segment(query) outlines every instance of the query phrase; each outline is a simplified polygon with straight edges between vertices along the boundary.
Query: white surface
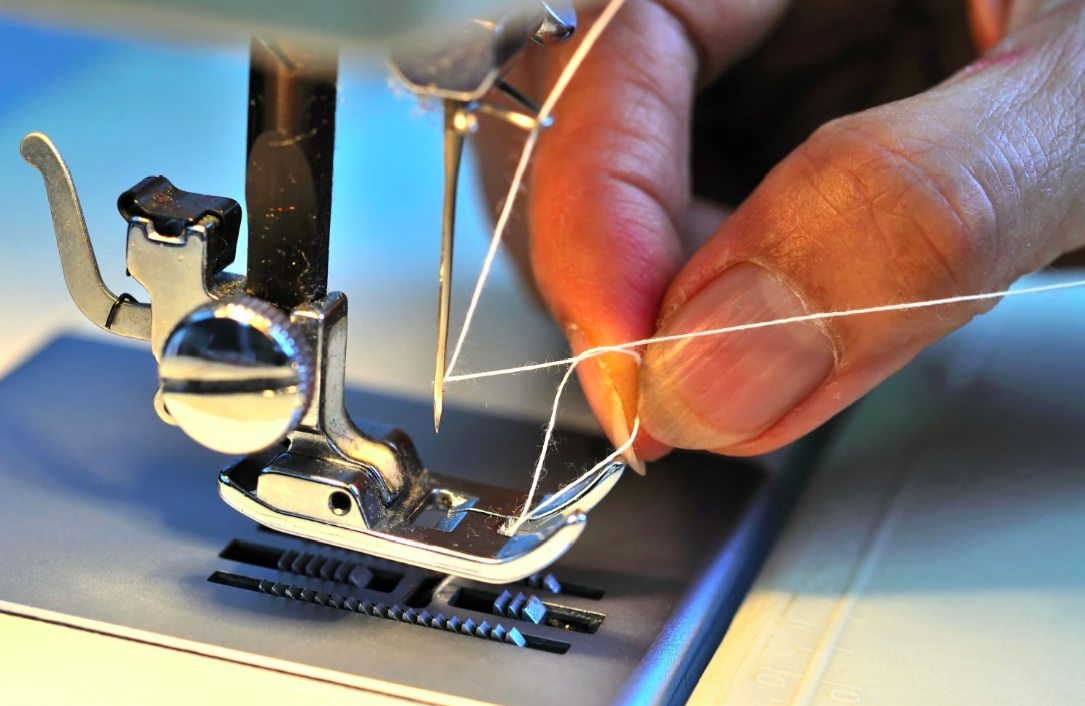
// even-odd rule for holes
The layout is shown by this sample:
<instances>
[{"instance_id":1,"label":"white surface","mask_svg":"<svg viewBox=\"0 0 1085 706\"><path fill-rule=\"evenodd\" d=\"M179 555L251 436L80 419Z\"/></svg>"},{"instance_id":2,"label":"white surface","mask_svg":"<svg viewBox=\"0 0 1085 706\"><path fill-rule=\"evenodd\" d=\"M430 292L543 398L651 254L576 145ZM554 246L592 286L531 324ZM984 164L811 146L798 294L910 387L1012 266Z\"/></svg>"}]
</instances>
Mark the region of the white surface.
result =
<instances>
[{"instance_id":1,"label":"white surface","mask_svg":"<svg viewBox=\"0 0 1085 706\"><path fill-rule=\"evenodd\" d=\"M1077 291L1008 300L931 351L860 406L826 466L822 468L691 699L693 706L864 703L891 704L1085 704L1085 435L1085 328L1079 325L1085 311L1085 292Z\"/></svg>"},{"instance_id":2,"label":"white surface","mask_svg":"<svg viewBox=\"0 0 1085 706\"><path fill-rule=\"evenodd\" d=\"M321 680L85 631L41 621L0 614L0 680L3 703L39 706L59 706L109 704L152 704L166 706L206 703L271 705L280 704L324 703L342 705L399 706L424 702L344 686ZM123 665L127 679L117 680L118 666Z\"/></svg>"}]
</instances>

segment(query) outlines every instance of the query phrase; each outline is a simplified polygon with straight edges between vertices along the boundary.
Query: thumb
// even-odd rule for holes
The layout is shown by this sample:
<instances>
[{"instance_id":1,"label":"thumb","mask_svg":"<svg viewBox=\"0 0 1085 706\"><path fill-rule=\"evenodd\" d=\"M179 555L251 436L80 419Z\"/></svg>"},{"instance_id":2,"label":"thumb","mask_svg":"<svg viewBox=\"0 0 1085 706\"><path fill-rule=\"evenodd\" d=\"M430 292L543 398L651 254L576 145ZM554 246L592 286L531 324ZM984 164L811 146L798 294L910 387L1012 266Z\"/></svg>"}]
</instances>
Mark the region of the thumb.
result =
<instances>
[{"instance_id":1,"label":"thumb","mask_svg":"<svg viewBox=\"0 0 1085 706\"><path fill-rule=\"evenodd\" d=\"M710 75L751 42L783 7L783 0L760 2L756 11L735 0L653 2L649 0L629 0L593 49L556 108L554 125L543 134L535 156L528 209L531 259L540 292L578 354L587 349L645 338L654 330L659 303L686 256L682 235L697 224L686 222L690 208L688 151L692 102L698 75ZM617 446L628 440L636 414L638 369L627 355L609 354L584 361L577 369L585 394L603 428ZM557 59L541 69L543 83L553 83L574 47L552 53ZM651 459L668 449L639 434L635 452ZM713 43L714 51L700 51L692 29L734 41Z\"/></svg>"},{"instance_id":2,"label":"thumb","mask_svg":"<svg viewBox=\"0 0 1085 706\"><path fill-rule=\"evenodd\" d=\"M1024 24L983 59L926 94L827 124L777 167L680 272L663 299L663 336L801 315L996 291L1085 241L1085 165L1080 137L1085 127L1085 6L1069 3ZM654 438L671 446L744 454L762 453L790 442L825 421L908 362L920 350L987 309L993 302L968 302L930 309L892 312L773 327L649 346L640 379L639 411L644 429Z\"/></svg>"}]
</instances>

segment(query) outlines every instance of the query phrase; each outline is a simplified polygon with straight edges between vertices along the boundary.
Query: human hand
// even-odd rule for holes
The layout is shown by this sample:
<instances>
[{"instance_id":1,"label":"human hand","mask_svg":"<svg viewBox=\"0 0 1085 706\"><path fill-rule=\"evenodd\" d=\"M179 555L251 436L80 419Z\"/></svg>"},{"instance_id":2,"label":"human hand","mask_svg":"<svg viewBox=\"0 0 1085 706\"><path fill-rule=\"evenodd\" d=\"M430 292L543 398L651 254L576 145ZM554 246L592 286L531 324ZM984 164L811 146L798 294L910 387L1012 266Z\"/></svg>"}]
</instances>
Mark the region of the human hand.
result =
<instances>
[{"instance_id":1,"label":"human hand","mask_svg":"<svg viewBox=\"0 0 1085 706\"><path fill-rule=\"evenodd\" d=\"M926 93L827 123L775 167L735 212L690 197L690 118L695 91L748 51L787 8L785 0L628 0L569 86L537 148L522 220L526 237L509 243L529 260L540 293L578 353L597 346L799 315L1000 290L1064 252L1085 245L1082 223L1085 173L1080 136L1085 128L1085 2L1049 0L968 0L974 34L985 56ZM640 371L627 356L607 355L581 363L579 378L594 412L615 445L625 442L638 413L643 427L634 447L641 458L654 459L674 446L743 455L770 451L814 429L912 359L916 353L993 305L990 301L782 326L648 346ZM573 49L535 52L513 81L543 96ZM510 134L488 124L479 145L488 193L500 193L500 165L512 157Z\"/></svg>"}]
</instances>

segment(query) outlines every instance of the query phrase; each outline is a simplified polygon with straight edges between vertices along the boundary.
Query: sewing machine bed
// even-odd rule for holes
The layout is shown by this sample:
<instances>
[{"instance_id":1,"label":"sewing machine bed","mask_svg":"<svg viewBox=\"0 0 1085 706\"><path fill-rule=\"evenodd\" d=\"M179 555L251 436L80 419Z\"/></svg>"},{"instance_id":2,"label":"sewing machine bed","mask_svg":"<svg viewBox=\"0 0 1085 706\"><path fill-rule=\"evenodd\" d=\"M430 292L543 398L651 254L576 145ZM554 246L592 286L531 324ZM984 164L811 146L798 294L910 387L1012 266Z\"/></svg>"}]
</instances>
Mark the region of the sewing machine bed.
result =
<instances>
[{"instance_id":1,"label":"sewing machine bed","mask_svg":"<svg viewBox=\"0 0 1085 706\"><path fill-rule=\"evenodd\" d=\"M555 594L543 583L496 587L432 574L263 530L218 499L217 474L229 459L206 450L157 418L150 403L157 383L154 361L146 351L74 338L59 338L0 382L0 532L3 536L0 611L422 701L441 702L452 696L497 703L549 706L575 697L577 704L684 702L742 599L814 454L810 447L795 449L780 472L769 475L754 464L704 455L677 453L651 466L646 478L629 473L591 515L581 541L550 570L563 589ZM429 405L354 391L346 398L353 415L375 417L413 432L424 462L437 471L525 489L540 440L539 425L450 409L439 436L432 435ZM563 432L546 480L551 489L608 451L604 440ZM507 588L512 596L537 597L548 610L540 625L525 610L516 617L495 614L494 598ZM456 633L422 625L424 613L470 624ZM496 625L521 634L526 647L496 639ZM369 601L371 616L348 610Z\"/></svg>"}]
</instances>

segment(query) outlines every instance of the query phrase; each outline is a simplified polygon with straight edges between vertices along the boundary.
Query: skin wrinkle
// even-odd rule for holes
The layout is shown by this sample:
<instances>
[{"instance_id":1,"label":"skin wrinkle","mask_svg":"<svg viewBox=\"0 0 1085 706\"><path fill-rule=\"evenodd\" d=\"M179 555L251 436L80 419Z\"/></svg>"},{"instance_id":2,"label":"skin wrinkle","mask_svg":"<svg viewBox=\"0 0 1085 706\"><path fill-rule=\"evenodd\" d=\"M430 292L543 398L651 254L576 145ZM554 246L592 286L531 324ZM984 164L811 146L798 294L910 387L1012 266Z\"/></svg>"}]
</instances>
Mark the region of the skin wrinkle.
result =
<instances>
[{"instance_id":1,"label":"skin wrinkle","mask_svg":"<svg viewBox=\"0 0 1085 706\"><path fill-rule=\"evenodd\" d=\"M672 213L666 202L665 198L653 185L652 181L637 173L626 170L617 170L611 167L605 167L599 176L630 188L641 194L652 202L666 215L677 239L677 233L685 223L684 211L680 214Z\"/></svg>"},{"instance_id":2,"label":"skin wrinkle","mask_svg":"<svg viewBox=\"0 0 1085 706\"><path fill-rule=\"evenodd\" d=\"M629 298L626 300L598 297L594 311L598 312L592 317L604 320L613 320L627 314L627 306L639 299L656 298L655 288L648 284L638 286L640 278L632 277L629 282ZM594 278L589 275L578 279L585 293L589 294L595 290L607 291L611 284L604 278ZM627 271L643 270L650 266L654 269L655 265L648 256L639 256L635 259L623 256L622 263L628 265ZM563 319L566 323L577 323L579 327L588 331L599 330L594 326L589 326L582 312L575 317L569 316ZM633 306L640 306L634 302Z\"/></svg>"},{"instance_id":3,"label":"skin wrinkle","mask_svg":"<svg viewBox=\"0 0 1085 706\"><path fill-rule=\"evenodd\" d=\"M1075 10L1080 10L1083 5L1085 5L1085 0L1069 0L1064 2L1044 3L1042 4L1051 4L1055 6L1038 14L1033 16L1032 21L1039 23L1053 18L1065 13L1069 13Z\"/></svg>"},{"instance_id":4,"label":"skin wrinkle","mask_svg":"<svg viewBox=\"0 0 1085 706\"><path fill-rule=\"evenodd\" d=\"M653 96L657 98L657 104L663 106L663 110L668 111L671 121L675 120L677 115L681 116L681 130L676 126L660 132L672 132L676 134L687 135L689 125L688 102L686 98L676 101L672 85L663 86L657 82L651 83L645 83L639 73L634 74L633 79L629 80L628 72L623 72L618 80L627 80L632 85L645 89ZM653 190L636 178L647 171L656 171L652 169L648 169L643 164L629 169L629 174L635 176L623 179L619 176L619 180L628 183L642 191L655 203L663 207L663 212L669 216L671 226L675 229L685 221L685 209L674 204L684 204L688 195L688 175L683 181L677 191L680 195L672 201L669 194ZM663 43L666 47L680 46L686 43L688 27L682 21L686 16L674 18L669 22L663 18L671 8L664 7L658 14L654 15L657 24L661 24L665 28L672 25L682 32L680 41L668 41ZM629 280L635 281L639 285L636 289L641 296L647 296L651 290L652 298L657 305L665 289L666 282L658 282L659 286L645 282L639 277L630 277ZM632 58L642 57L646 61L657 64L660 60L658 49L654 44L646 50L644 42L633 42L630 49L635 53ZM629 56L623 52L622 57L614 57L604 54L603 61L617 58L607 62L611 69L620 69L636 62L629 61ZM672 254L668 252L668 259L675 264L667 268L673 273L684 258L681 253L676 251ZM688 53L691 71L697 68L695 51L690 49ZM561 316L568 316L568 311L557 311L555 297L548 297L552 309ZM624 237L628 240L643 242L654 242L641 236ZM653 138L657 133L653 132L646 135L637 136L642 140L656 142ZM679 184L673 178L661 182L664 186L672 184ZM591 311L581 308L579 313L582 320L585 311ZM638 14L645 14L643 7L639 7ZM643 146L637 145L636 150L644 150ZM681 61L676 61L676 66L681 67ZM665 55L669 58L672 54L668 51ZM618 150L618 154L622 154L625 150ZM750 6L745 12L752 11ZM576 302L572 302L574 306L579 306ZM651 163L651 156L646 159ZM758 7L758 13L763 10ZM565 126L569 124L566 119ZM782 2L777 4L782 7ZM675 72L676 68L669 71Z\"/></svg>"},{"instance_id":5,"label":"skin wrinkle","mask_svg":"<svg viewBox=\"0 0 1085 706\"><path fill-rule=\"evenodd\" d=\"M835 203L833 203L832 199L827 199L828 203L825 205L831 206L833 211L838 214L844 209L840 209ZM884 286L884 282L882 282L880 286L873 288L873 291L878 291L883 292L885 291ZM823 192L819 194L819 197L824 199L825 197L823 190L818 190ZM815 177L811 180L813 183L817 183L817 177ZM945 206L945 199L942 199L943 207ZM815 165L819 164L815 159L813 162ZM770 268L774 271L779 272L776 268ZM909 184L908 187L912 189L913 184ZM864 180L857 180L861 183L865 183ZM901 287L899 291L903 291L903 287ZM960 317L959 314L956 318L959 320ZM845 221L850 220L854 220L852 219L844 219ZM688 294L688 292L683 292L684 295ZM809 175L806 179L810 179ZM709 277L705 279L712 279ZM899 183L897 186L899 189ZM682 298L687 298L686 296ZM968 316L971 318L971 315ZM839 166L839 164L836 165Z\"/></svg>"},{"instance_id":6,"label":"skin wrinkle","mask_svg":"<svg viewBox=\"0 0 1085 706\"><path fill-rule=\"evenodd\" d=\"M605 166L613 171L634 172L643 171L644 166L666 160L667 151L664 146L634 139L634 132L626 127L612 129L608 127L604 134L599 134L598 130L590 131L595 149L613 155L613 159ZM680 201L684 195L679 193L680 188L673 188L674 193L668 195L667 201ZM579 159L575 158L565 161L570 170L578 166ZM590 167L597 159L594 155L584 155L583 159ZM570 140L577 139L578 131L569 131Z\"/></svg>"},{"instance_id":7,"label":"skin wrinkle","mask_svg":"<svg viewBox=\"0 0 1085 706\"><path fill-rule=\"evenodd\" d=\"M1067 235L1071 229L1067 228L1066 223L1072 216L1076 215L1074 207L1076 204L1072 202L1067 207L1058 219L1054 232L1063 234L1060 238L1060 242L1064 251L1071 249L1073 246L1065 242ZM1045 259L1040 256L1034 255L1033 259ZM1046 262L1041 264L1047 264Z\"/></svg>"},{"instance_id":8,"label":"skin wrinkle","mask_svg":"<svg viewBox=\"0 0 1085 706\"><path fill-rule=\"evenodd\" d=\"M1031 55L1031 49L1020 49L1000 52L993 49L977 61L963 68L955 75L949 78L945 83L949 83L972 76L995 66L1017 63Z\"/></svg>"},{"instance_id":9,"label":"skin wrinkle","mask_svg":"<svg viewBox=\"0 0 1085 706\"><path fill-rule=\"evenodd\" d=\"M787 274L788 268L781 268L777 265L790 261L805 264L811 261L806 254L814 248L802 248L798 257L788 257L786 252L777 251L774 265L757 256L740 259L731 257L718 262L707 275L701 278L699 286L693 289L681 287L663 299L664 303L656 320L656 330L661 329L672 315L685 303L698 295L704 288L728 269L742 262L749 262L760 265L789 285L803 303L807 305L806 299L794 285L790 283L790 278ZM796 246L805 240L800 231L791 231L786 237L775 233L766 235L765 242L782 241L785 246ZM792 154L806 160L812 171L821 170L821 164L812 159L812 156L800 149ZM815 178L806 177L808 182L816 192L820 189ZM835 205L825 196L826 205L836 210ZM765 250L772 250L772 246L767 246Z\"/></svg>"},{"instance_id":10,"label":"skin wrinkle","mask_svg":"<svg viewBox=\"0 0 1085 706\"><path fill-rule=\"evenodd\" d=\"M633 229L652 228L657 213L666 217L666 210L656 194L645 190L640 183L624 172L605 170L598 176L604 177L597 182L594 198L606 197L616 207L612 210L619 214L616 219L614 239L618 245L627 240L633 240L645 246L639 249L619 250L610 253L613 258L628 258L627 263L643 263L644 267L638 268L636 272L647 272L654 268L662 256L667 256L677 267L679 256L680 244L671 244L669 239L631 238L621 236ZM558 250L564 259L564 266L576 267L582 261L575 248Z\"/></svg>"},{"instance_id":11,"label":"skin wrinkle","mask_svg":"<svg viewBox=\"0 0 1085 706\"><path fill-rule=\"evenodd\" d=\"M1039 185L1053 176L1051 161L1040 146L1043 142L1035 132L1031 130L1025 122L1013 121L1015 130L1012 138L1007 132L1000 135L1004 138L995 143L992 148L1005 157L1012 173L1015 165L1019 166L1025 173L1016 179L1018 183L1028 183ZM1025 254L1032 249L1032 240L1024 236L1024 223L1031 220L1026 212L1027 208L1018 199L1017 204L1017 220L1012 237L1007 238L1012 242L1014 254L1011 261L1018 264L1011 276L1023 274L1033 269L1033 257L1026 258ZM1006 153L1013 151L1014 160Z\"/></svg>"},{"instance_id":12,"label":"skin wrinkle","mask_svg":"<svg viewBox=\"0 0 1085 706\"><path fill-rule=\"evenodd\" d=\"M667 108L674 114L674 104L684 101L675 101L674 86L663 87L652 81L647 79L642 72L635 70L632 65L620 67L624 70L621 76L622 81L628 86L638 89L643 96L655 98L658 104ZM674 58L672 71L686 72L695 63L695 58L692 62L679 60ZM650 61L657 64L663 59L658 52L653 52L642 57L641 61ZM686 96L692 95L691 90L682 89L682 93ZM631 60L626 56L627 61Z\"/></svg>"},{"instance_id":13,"label":"skin wrinkle","mask_svg":"<svg viewBox=\"0 0 1085 706\"><path fill-rule=\"evenodd\" d=\"M970 261L986 241L984 236L997 232L998 224L997 207L986 196L982 189L977 193L985 196L984 213L979 223L959 205L959 201L964 193L958 180L951 177L952 185L947 186L931 174L929 168L917 161L897 137L899 147L895 147L862 130L853 130L858 136L872 139L876 151L880 149L898 167L912 177L908 184L903 184L902 200L911 195L918 195L920 203L933 207L929 216L926 208L908 209L909 218L926 244L928 252L934 255L944 275L938 281L958 283L957 290L962 285L969 289L968 282L960 282L961 263ZM947 224L939 216L951 215L955 223ZM966 275L971 274L970 268L964 268ZM961 167L967 169L963 163L957 163Z\"/></svg>"},{"instance_id":14,"label":"skin wrinkle","mask_svg":"<svg viewBox=\"0 0 1085 706\"><path fill-rule=\"evenodd\" d=\"M940 124L941 128L956 138L959 146L956 150L943 142L939 144L931 141L928 145L933 149L938 148L946 152L956 152L960 156L954 160L962 168L962 176L966 176L971 180L975 196L982 196L981 201L991 211L993 221L989 231L994 237L990 247L994 252L989 255L990 261L997 262L1007 262L1005 244L1014 242L1014 238L1009 238L1004 225L1005 217L1001 212L1007 202L1013 203L1018 218L1012 220L1019 224L1012 230L1016 233L1019 229L1021 200L1019 189L1015 186L1021 181L1014 173L1011 160L1004 159L1004 170L1000 170L988 150L976 149L968 137L958 132L952 125ZM990 169L990 174L1003 187L1002 192L1006 195L1000 198L993 195L989 183L990 179L981 178L977 167L973 166L975 158L986 163ZM996 134L1002 134L997 124L988 119L987 123ZM1009 173L1012 178L1010 183L1004 183L1002 177L1004 171ZM987 131L977 128L974 133L986 139ZM1001 283L1006 273L997 279ZM994 204L1002 204L1001 208L996 208ZM967 196L968 191L962 192Z\"/></svg>"},{"instance_id":15,"label":"skin wrinkle","mask_svg":"<svg viewBox=\"0 0 1085 706\"><path fill-rule=\"evenodd\" d=\"M1085 242L1085 235L1079 227L1077 231L1077 238L1073 237L1074 230L1065 228L1064 224L1074 211L1081 211L1085 201L1085 196L1079 192L1075 198L1070 200L1067 204L1065 212L1059 220L1059 232L1064 234L1060 240L1063 251L1069 250L1078 247ZM1068 154L1073 156L1076 151L1076 157L1068 157L1068 164L1075 165L1072 169L1076 172L1077 178L1082 178L1082 170L1079 166L1085 159L1085 147L1082 142L1085 138L1085 125L1078 123Z\"/></svg>"},{"instance_id":16,"label":"skin wrinkle","mask_svg":"<svg viewBox=\"0 0 1085 706\"><path fill-rule=\"evenodd\" d=\"M967 233L971 232L968 221L949 193L949 189L941 185L928 169L922 165L913 157L913 153L923 154L931 150L918 151L906 148L901 137L895 134L889 133L897 143L896 148L880 138L861 129L843 125L842 129L848 129L859 137L871 140L874 147L869 163L877 166L883 153L892 163L889 171L894 174L900 173L894 167L913 177L901 194L901 200L912 194L921 193L915 187L922 185L927 187L926 192L942 202L946 208L944 212L952 213L959 228ZM911 139L929 147L935 144L931 141L912 137ZM953 265L953 259L941 253L941 259L948 264Z\"/></svg>"},{"instance_id":17,"label":"skin wrinkle","mask_svg":"<svg viewBox=\"0 0 1085 706\"><path fill-rule=\"evenodd\" d=\"M1009 184L1003 184L1002 173L992 158L984 149L976 152L989 168L991 173L1003 188L1001 192L1014 191L1016 198L1003 199L993 194L987 179L981 179L976 170L966 160L961 162L966 174L971 177L974 188L981 193L988 204L1002 203L1002 212L1008 200L1012 205L1013 214L1008 218L996 211L992 228L993 240L991 247L994 251L993 262L1006 262L1010 259L1007 252L1015 242L1020 242L1020 238L1010 237L1005 221L1009 220L1013 225L1011 230L1016 235L1021 231L1021 199L1016 186L1018 180L1012 178ZM1006 169L1013 177L1013 170L1007 159ZM1003 280L1005 273L999 280Z\"/></svg>"},{"instance_id":18,"label":"skin wrinkle","mask_svg":"<svg viewBox=\"0 0 1085 706\"><path fill-rule=\"evenodd\" d=\"M686 389L688 382L684 385L672 375L664 374L675 394L684 401L682 409L683 424L710 434L714 425L702 415L703 410L688 397L687 393L697 394L692 390ZM688 372L684 368L672 366L671 361L691 354L686 352L686 348L693 348L696 339L686 339L668 343L665 347L655 349L647 354L649 358L654 357L657 369ZM720 378L734 375L734 371L748 365L750 358L750 352L735 357L733 350L732 355L723 357L723 361L730 361L729 365L721 367L721 359L713 359L713 374ZM801 298L791 285L785 279L776 277L766 270L772 276L795 294L794 305L790 313L775 312L779 315L801 315L809 312ZM779 368L774 368L769 364L745 379L745 383L754 387L761 386L768 377L777 373ZM832 361L830 371L838 359L832 335L828 339ZM771 421L747 432L755 436L773 424L775 420ZM741 263L735 267L744 271L746 277L750 275L750 263ZM737 302L731 302L737 313L742 310L740 294ZM669 423L673 423L675 417L656 417L657 424L664 419L669 419ZM721 406L733 408L733 404L725 400L721 400ZM825 334L825 329L821 325L813 327ZM801 399L792 399L791 404L798 403ZM650 421L642 417L642 422ZM700 344L705 345L702 338Z\"/></svg>"},{"instance_id":19,"label":"skin wrinkle","mask_svg":"<svg viewBox=\"0 0 1085 706\"><path fill-rule=\"evenodd\" d=\"M596 49L593 59L597 65L586 64L581 71L582 75L598 71L598 65L605 65L610 74L609 78L653 94L664 104L675 100L671 93L660 93L659 87L645 80L640 67L646 64L659 66L661 62L670 61L669 72L677 69L683 73L691 73L696 70L697 59L694 47L689 43L684 28L679 20L669 13L665 7L655 2L638 3L641 14L655 7L652 19L661 19L665 24L653 24L653 31L644 36L626 34L623 38L633 41L622 46L620 56L608 45L602 42ZM552 81L560 72L560 67L548 65L546 72ZM631 22L629 18L619 15L614 23ZM667 30L672 41L658 42ZM678 51L661 52L662 47ZM667 86L668 90L681 87ZM629 10L635 7L631 1ZM645 19L638 15L637 20Z\"/></svg>"},{"instance_id":20,"label":"skin wrinkle","mask_svg":"<svg viewBox=\"0 0 1085 706\"><path fill-rule=\"evenodd\" d=\"M822 179L811 179L809 185L813 191L827 207L839 216L843 221L847 221L857 214L858 210L863 205L856 203L854 209L847 209L836 203L822 184ZM800 153L816 172L820 172L824 167L814 160L813 156L805 153ZM854 175L849 171L837 170L856 187L860 186Z\"/></svg>"},{"instance_id":21,"label":"skin wrinkle","mask_svg":"<svg viewBox=\"0 0 1085 706\"><path fill-rule=\"evenodd\" d=\"M685 38L686 42L695 51L697 68L694 74L700 77L705 67L711 63L706 50L703 48L709 45L695 30L699 23L693 22L679 2L669 2L665 0L656 0L655 4L663 10L676 22Z\"/></svg>"},{"instance_id":22,"label":"skin wrinkle","mask_svg":"<svg viewBox=\"0 0 1085 706\"><path fill-rule=\"evenodd\" d=\"M592 300L597 320L623 320L628 317L629 310L639 308L644 300L652 300L657 307L662 287L655 281L667 279L658 275L659 263L667 258L675 261L671 272L676 271L678 267L677 257L670 253L646 249L624 248L610 248L619 270L630 276L625 277L626 296L618 298L605 296L613 286L608 274L583 263L577 256L575 248L565 248L559 270L563 278L577 281L582 296L574 304L586 299ZM586 319L584 310L577 310L576 314L565 309L570 305L566 300L554 297L554 287L547 287L543 278L543 291L547 293L548 304L563 328L571 323L575 323L586 332L602 330ZM636 223L635 227L643 227L642 223ZM626 239L621 237L619 244Z\"/></svg>"},{"instance_id":23,"label":"skin wrinkle","mask_svg":"<svg viewBox=\"0 0 1085 706\"><path fill-rule=\"evenodd\" d=\"M658 141L646 142L635 140L635 135L631 129L624 127L620 129L608 129L605 136L594 136L597 148L615 155L615 159L599 167L610 173L623 173L625 179L639 179L643 182L640 190L655 194L655 199L668 215L675 213L684 206L688 191L688 180L684 179L675 184L661 184L650 187L643 167L647 164L665 161L670 150ZM612 137L615 144L608 144L607 136ZM588 158L589 164L595 159ZM665 194L664 189L670 192Z\"/></svg>"},{"instance_id":24,"label":"skin wrinkle","mask_svg":"<svg viewBox=\"0 0 1085 706\"><path fill-rule=\"evenodd\" d=\"M1030 148L1028 161L1034 172L1028 176L1041 188L1044 183L1053 183L1060 186L1065 176L1066 167L1058 170L1052 166L1052 159L1069 164L1058 144L1061 130L1052 126L1051 136L1041 136L1030 127L1033 121L1042 120L1042 113L1037 114L1031 121L1025 120L1018 114L1011 113L1010 116L1016 129L1017 141L1007 135L1006 140L1019 155L1018 142ZM1043 252L1037 252L1027 259L1023 258L1023 253L1035 250L1032 239L1021 237L1018 244L1018 254L1025 266L1017 268L1020 275L1048 262L1054 256L1046 257ZM1045 142L1053 147L1045 152L1041 147ZM1035 155L1040 155L1044 158L1040 161ZM1022 213L1023 222L1028 217ZM1045 207L1051 205L1045 201Z\"/></svg>"},{"instance_id":25,"label":"skin wrinkle","mask_svg":"<svg viewBox=\"0 0 1085 706\"><path fill-rule=\"evenodd\" d=\"M869 199L870 181L861 177L870 171L870 165L884 160L886 153L862 151L868 158L848 164L846 169L839 163L829 165L837 172L847 177L861 195L851 194L848 199L857 205L853 213L868 215L857 223L855 218L843 218L847 231L873 231L880 235L879 240L884 244L880 249L887 255L876 259L873 262L900 262L902 257L907 257L914 254L914 248L906 247L901 250L904 245L897 236L897 228L882 226L876 208L877 204ZM874 182L885 185L882 190L900 194L898 201L902 201L917 193L912 184L903 184L895 179L897 171L880 169L876 173L888 173L892 176L888 181L877 177ZM887 273L883 271L871 271L866 278L871 283L866 292L871 302L884 298L886 277ZM930 247L931 253L936 255L945 277L956 279L955 268L949 266L940 248ZM816 177L809 180L808 188L812 186L815 193L821 194L825 192L821 186L822 178ZM869 239L845 239L854 254L860 245L869 243ZM835 213L850 213L834 203L830 203ZM812 163L824 174L824 168L813 158ZM809 271L808 263L802 262L800 271ZM853 254L850 261L859 261L863 259ZM908 216L914 219L912 209L908 209ZM926 239L930 242L934 238L928 234ZM905 283L901 283L902 291Z\"/></svg>"},{"instance_id":26,"label":"skin wrinkle","mask_svg":"<svg viewBox=\"0 0 1085 706\"><path fill-rule=\"evenodd\" d=\"M1073 116L1081 114L1085 98L1080 88L1082 65L1085 61L1085 43L1080 40L1073 42L1067 39L1064 53L1069 54L1064 62L1057 63L1045 80L1054 97L1067 98L1068 108L1063 107L1063 101L1054 101L1057 108L1064 108L1055 114L1053 129L1056 135L1066 132L1057 128L1068 120L1074 134L1070 144L1080 144L1083 127L1080 120L1075 120ZM1069 87L1079 87L1078 91L1072 91ZM1066 71L1069 67L1077 71ZM1070 76L1060 74L1070 73Z\"/></svg>"},{"instance_id":27,"label":"skin wrinkle","mask_svg":"<svg viewBox=\"0 0 1085 706\"><path fill-rule=\"evenodd\" d=\"M1031 82L1031 91L1026 99L1018 101L1015 110L1007 111L1006 117L1015 129L1016 141L1007 135L1005 142L1021 156L1020 146L1029 149L1028 159L1020 161L1026 168L1032 166L1032 172L1028 175L1038 187L1046 183L1054 183L1057 192L1073 170L1073 145L1078 144L1082 134L1082 122L1074 118L1082 112L1082 94L1069 89L1075 82L1062 80L1067 65L1081 65L1080 42L1064 39L1051 59L1042 59L1048 71L1032 71L1040 80ZM1026 272L1051 260L1055 256L1044 248L1036 248L1032 238L1020 238L1018 243L1019 273ZM1065 233L1064 224L1073 207L1072 201L1057 217L1043 219L1055 221L1054 233ZM1058 238L1063 250L1071 246L1062 238ZM1044 199L1045 211L1051 207L1050 199ZM1065 165L1058 169L1052 166L1052 161ZM1036 105L1043 105L1046 110L1035 110ZM1042 134L1036 125L1046 128ZM1040 145L1049 145L1045 151Z\"/></svg>"},{"instance_id":28,"label":"skin wrinkle","mask_svg":"<svg viewBox=\"0 0 1085 706\"><path fill-rule=\"evenodd\" d=\"M653 194L649 194L641 189L639 184L618 178L617 173L611 173L605 180L597 181L593 186L593 191L590 197L594 199L612 199L613 209L621 223L627 223L636 228L645 228L648 223L657 220L649 207L653 205L659 209L659 214L665 217L666 213ZM558 271L568 267L577 269L582 260L573 242L567 247L548 248L548 252L559 255L561 259ZM632 262L658 257L667 251L646 251L633 249L633 251L619 250L612 254L617 258L628 257L633 258ZM563 227L560 222L553 232L575 237L575 229ZM618 245L629 237L619 237L623 228L614 228ZM573 215L560 207L562 222ZM644 203L637 195L646 195L652 199L648 204ZM566 203L566 199L558 198L555 203L560 204ZM579 197L585 196L582 192L573 195ZM648 244L663 245L649 240ZM637 238L638 242L647 239ZM561 197L561 190L556 194ZM548 216L553 216L552 211Z\"/></svg>"}]
</instances>

